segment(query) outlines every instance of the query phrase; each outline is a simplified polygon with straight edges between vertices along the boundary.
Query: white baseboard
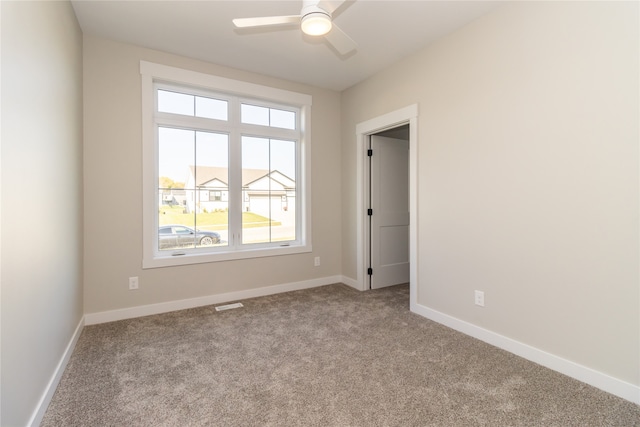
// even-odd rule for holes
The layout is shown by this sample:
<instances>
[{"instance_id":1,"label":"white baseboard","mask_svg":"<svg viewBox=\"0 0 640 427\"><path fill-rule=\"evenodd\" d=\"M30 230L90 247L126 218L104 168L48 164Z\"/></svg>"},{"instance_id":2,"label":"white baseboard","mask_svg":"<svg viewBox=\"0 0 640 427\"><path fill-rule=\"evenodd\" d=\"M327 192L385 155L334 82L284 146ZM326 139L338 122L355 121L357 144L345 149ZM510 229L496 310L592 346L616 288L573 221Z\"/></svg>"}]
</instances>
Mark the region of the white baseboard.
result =
<instances>
[{"instance_id":1,"label":"white baseboard","mask_svg":"<svg viewBox=\"0 0 640 427\"><path fill-rule=\"evenodd\" d=\"M342 282L343 277L338 275L285 284L269 286L259 288L200 297L160 303L115 310L85 314L85 325L91 325L146 316L209 305L217 304L275 294L280 293L317 287Z\"/></svg>"},{"instance_id":2,"label":"white baseboard","mask_svg":"<svg viewBox=\"0 0 640 427\"><path fill-rule=\"evenodd\" d=\"M364 290L357 280L351 278L346 276L341 276L341 283L343 283L355 289L360 291Z\"/></svg>"},{"instance_id":3,"label":"white baseboard","mask_svg":"<svg viewBox=\"0 0 640 427\"><path fill-rule=\"evenodd\" d=\"M640 387L615 378L603 373L552 354L464 321L440 312L418 304L411 305L411 311L422 316L497 347L590 385L634 403L640 404Z\"/></svg>"},{"instance_id":4,"label":"white baseboard","mask_svg":"<svg viewBox=\"0 0 640 427\"><path fill-rule=\"evenodd\" d=\"M80 336L84 326L84 318L82 318L76 328L69 343L66 348L61 359L55 369L53 374L42 395L27 425L30 427L35 427L39 426L44 416L71 356L75 348L77 342Z\"/></svg>"}]
</instances>

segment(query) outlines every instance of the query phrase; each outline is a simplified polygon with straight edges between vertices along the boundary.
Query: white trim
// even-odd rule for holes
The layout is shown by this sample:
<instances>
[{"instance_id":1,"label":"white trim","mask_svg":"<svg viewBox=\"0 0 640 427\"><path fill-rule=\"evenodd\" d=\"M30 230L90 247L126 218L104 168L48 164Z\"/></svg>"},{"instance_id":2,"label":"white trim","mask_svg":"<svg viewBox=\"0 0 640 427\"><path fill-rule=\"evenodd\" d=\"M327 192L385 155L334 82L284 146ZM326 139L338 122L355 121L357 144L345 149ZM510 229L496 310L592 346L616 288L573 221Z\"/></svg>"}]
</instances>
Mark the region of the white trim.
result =
<instances>
[{"instance_id":1,"label":"white trim","mask_svg":"<svg viewBox=\"0 0 640 427\"><path fill-rule=\"evenodd\" d=\"M345 284L359 291L363 290L361 286L357 280L343 275L342 277L341 275L341 283Z\"/></svg>"},{"instance_id":2,"label":"white trim","mask_svg":"<svg viewBox=\"0 0 640 427\"><path fill-rule=\"evenodd\" d=\"M368 183L366 177L368 171L365 161L367 136L405 124L410 125L409 148L409 199L410 221L409 229L410 265L410 304L414 304L417 300L418 268L418 254L419 248L417 239L418 233L418 145L418 104L413 104L408 106L360 123L356 125L356 156L357 160L356 169L356 196L357 236L355 241L359 242L357 248L357 279L347 284L357 289L367 290L365 272L368 267L366 253L368 245L368 237L366 232L365 207L368 191Z\"/></svg>"},{"instance_id":3,"label":"white trim","mask_svg":"<svg viewBox=\"0 0 640 427\"><path fill-rule=\"evenodd\" d=\"M259 288L205 296L133 307L109 311L85 314L85 325L91 325L158 314L180 310L259 297L292 291L317 287L337 283L341 283L342 277L337 275L303 281L277 285L268 286Z\"/></svg>"},{"instance_id":4,"label":"white trim","mask_svg":"<svg viewBox=\"0 0 640 427\"><path fill-rule=\"evenodd\" d=\"M181 251L189 255L181 256L173 256L169 255L161 257L159 256L152 259L144 258L142 268L145 269L195 264L213 262L247 259L260 257L279 256L312 252L311 242L305 242L308 244L295 246L281 246L223 252L209 253L205 253L201 254L189 252L190 250Z\"/></svg>"},{"instance_id":5,"label":"white trim","mask_svg":"<svg viewBox=\"0 0 640 427\"><path fill-rule=\"evenodd\" d=\"M292 103L298 106L312 105L312 99L311 95L246 82L169 66L145 61L140 61L140 74L159 78L170 82L182 84L188 83L194 85L212 88L223 88L225 93L231 92L237 95L248 95L268 100L286 100L286 103Z\"/></svg>"},{"instance_id":6,"label":"white trim","mask_svg":"<svg viewBox=\"0 0 640 427\"><path fill-rule=\"evenodd\" d=\"M411 311L424 317L497 347L580 381L637 404L640 404L640 387L571 361L480 327L419 304L412 304Z\"/></svg>"},{"instance_id":7,"label":"white trim","mask_svg":"<svg viewBox=\"0 0 640 427\"><path fill-rule=\"evenodd\" d=\"M67 346L63 354L61 359L55 369L53 374L42 395L27 425L35 427L39 426L44 416L54 394L71 356L75 348L77 342L81 334L85 324L84 316L80 321L75 330L70 341Z\"/></svg>"},{"instance_id":8,"label":"white trim","mask_svg":"<svg viewBox=\"0 0 640 427\"><path fill-rule=\"evenodd\" d=\"M356 134L370 134L393 128L406 123L410 119L418 116L418 104L413 104L408 106L360 123L356 124Z\"/></svg>"}]
</instances>

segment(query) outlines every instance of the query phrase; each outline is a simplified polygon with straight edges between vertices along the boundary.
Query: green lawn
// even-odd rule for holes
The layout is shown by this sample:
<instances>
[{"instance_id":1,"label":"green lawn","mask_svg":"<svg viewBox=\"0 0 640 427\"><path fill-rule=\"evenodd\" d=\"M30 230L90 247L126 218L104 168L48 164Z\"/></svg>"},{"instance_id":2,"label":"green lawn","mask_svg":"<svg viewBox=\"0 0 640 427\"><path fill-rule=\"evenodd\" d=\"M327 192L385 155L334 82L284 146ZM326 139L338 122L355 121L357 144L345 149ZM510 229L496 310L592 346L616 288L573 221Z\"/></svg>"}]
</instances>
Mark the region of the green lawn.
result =
<instances>
[{"instance_id":1,"label":"green lawn","mask_svg":"<svg viewBox=\"0 0 640 427\"><path fill-rule=\"evenodd\" d=\"M184 214L184 206L175 206L163 205L159 210L159 225L174 224L179 224L194 227L194 214ZM228 228L228 212L212 212L210 213L203 213L197 214L197 228L205 230L223 230ZM271 225L272 226L278 226L283 225L278 221L272 221L270 223L268 218L249 212L242 212L243 228L259 227Z\"/></svg>"}]
</instances>

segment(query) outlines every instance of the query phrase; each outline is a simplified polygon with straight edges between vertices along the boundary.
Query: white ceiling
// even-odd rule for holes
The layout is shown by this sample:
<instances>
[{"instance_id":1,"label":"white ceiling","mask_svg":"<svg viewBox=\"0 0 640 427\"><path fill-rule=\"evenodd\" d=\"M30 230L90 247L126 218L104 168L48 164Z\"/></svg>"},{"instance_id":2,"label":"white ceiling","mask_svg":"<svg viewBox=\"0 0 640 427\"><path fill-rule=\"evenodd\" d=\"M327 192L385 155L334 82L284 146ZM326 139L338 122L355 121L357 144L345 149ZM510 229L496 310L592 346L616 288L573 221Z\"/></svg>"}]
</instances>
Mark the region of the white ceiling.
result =
<instances>
[{"instance_id":1,"label":"white ceiling","mask_svg":"<svg viewBox=\"0 0 640 427\"><path fill-rule=\"evenodd\" d=\"M72 4L84 34L94 35L288 80L340 91L357 83L499 6L500 2L494 1L359 0L346 2L333 14L334 22L358 44L357 51L342 57L323 40L304 36L297 27L237 30L230 21L234 18L299 14L303 3L297 0L279 1L264 0L202 1L88 1L74 0Z\"/></svg>"}]
</instances>

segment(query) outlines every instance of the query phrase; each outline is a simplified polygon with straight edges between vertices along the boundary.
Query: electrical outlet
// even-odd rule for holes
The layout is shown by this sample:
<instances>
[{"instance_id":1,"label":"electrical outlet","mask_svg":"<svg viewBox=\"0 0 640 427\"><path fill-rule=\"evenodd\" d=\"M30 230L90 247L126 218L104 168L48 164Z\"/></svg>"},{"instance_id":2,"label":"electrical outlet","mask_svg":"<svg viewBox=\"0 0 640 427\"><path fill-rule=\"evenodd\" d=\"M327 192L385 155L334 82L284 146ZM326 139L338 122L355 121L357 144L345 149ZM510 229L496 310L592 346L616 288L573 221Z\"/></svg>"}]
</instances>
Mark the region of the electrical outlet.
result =
<instances>
[{"instance_id":1,"label":"electrical outlet","mask_svg":"<svg viewBox=\"0 0 640 427\"><path fill-rule=\"evenodd\" d=\"M138 277L130 277L129 280L129 290L137 290L139 287L139 282Z\"/></svg>"},{"instance_id":2,"label":"electrical outlet","mask_svg":"<svg viewBox=\"0 0 640 427\"><path fill-rule=\"evenodd\" d=\"M320 257L315 257L314 260L314 266L320 266Z\"/></svg>"},{"instance_id":3,"label":"electrical outlet","mask_svg":"<svg viewBox=\"0 0 640 427\"><path fill-rule=\"evenodd\" d=\"M476 305L484 307L484 292L482 291L476 290L475 293L475 303Z\"/></svg>"}]
</instances>

